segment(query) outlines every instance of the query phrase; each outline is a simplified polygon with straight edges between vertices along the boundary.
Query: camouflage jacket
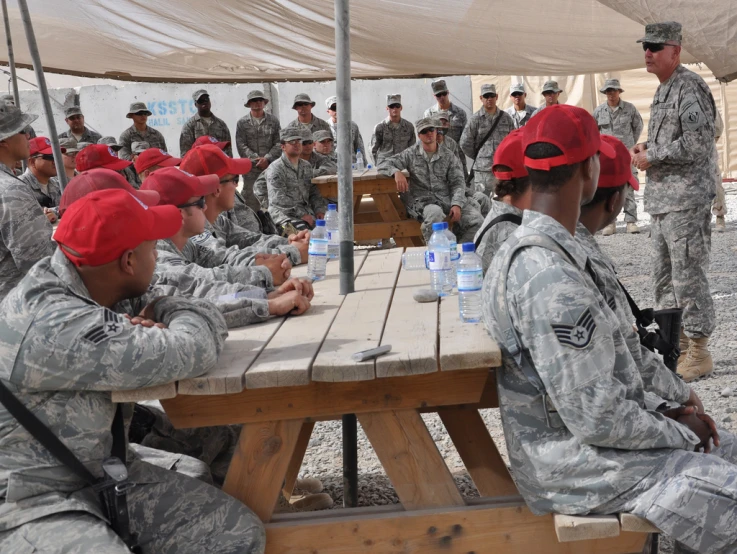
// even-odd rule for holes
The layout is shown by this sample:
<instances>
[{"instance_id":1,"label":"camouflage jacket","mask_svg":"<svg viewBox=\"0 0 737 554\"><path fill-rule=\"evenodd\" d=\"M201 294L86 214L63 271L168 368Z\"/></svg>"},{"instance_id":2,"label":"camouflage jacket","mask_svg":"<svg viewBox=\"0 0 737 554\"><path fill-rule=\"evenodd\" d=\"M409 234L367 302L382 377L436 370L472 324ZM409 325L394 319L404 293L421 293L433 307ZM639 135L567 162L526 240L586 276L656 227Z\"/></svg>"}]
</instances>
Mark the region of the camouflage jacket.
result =
<instances>
[{"instance_id":1,"label":"camouflage jacket","mask_svg":"<svg viewBox=\"0 0 737 554\"><path fill-rule=\"evenodd\" d=\"M622 325L587 272L588 256L582 247L560 223L543 214L525 210L522 224L497 252L486 275L482 292L483 319L487 329L503 350L503 367L497 373L500 408L512 469L519 489L533 513L584 514L627 491L664 463L673 448L691 451L699 440L687 427L643 407L645 398L642 378L620 329ZM515 244L524 237L537 242L552 241L560 252L534 243L513 253ZM529 375L522 370L516 359L528 360ZM513 344L521 346L521 357L514 357ZM506 295L502 294L502 279L506 279ZM520 341L511 341L512 328ZM502 275L508 264L508 274Z\"/></svg>"},{"instance_id":2,"label":"camouflage jacket","mask_svg":"<svg viewBox=\"0 0 737 554\"><path fill-rule=\"evenodd\" d=\"M677 68L669 79L658 86L652 105L648 131L647 160L652 166L647 171L647 183L644 194L644 210L653 215L705 206L711 202L716 193L717 155L715 140L715 129L716 107L709 87L701 77L681 65Z\"/></svg>"},{"instance_id":3,"label":"camouflage jacket","mask_svg":"<svg viewBox=\"0 0 737 554\"><path fill-rule=\"evenodd\" d=\"M315 177L327 175L337 175L337 163L329 156L327 156L313 150L309 160L305 160L313 167L313 178Z\"/></svg>"},{"instance_id":4,"label":"camouflage jacket","mask_svg":"<svg viewBox=\"0 0 737 554\"><path fill-rule=\"evenodd\" d=\"M111 399L111 392L160 385L202 374L214 366L227 336L226 324L220 312L210 302L173 297L162 298L154 305L155 319L166 324L167 329L149 328L132 324L120 314L137 315L136 311L126 311L123 303L109 310L92 300L79 275L60 250L34 266L0 306L0 379L36 417L76 455L97 478L102 476L102 461L111 455L112 438L111 428L116 406ZM5 500L0 506L0 532L58 512L83 511L99 515L99 501L89 488L32 437L4 408L0 407L0 494Z\"/></svg>"},{"instance_id":5,"label":"camouflage jacket","mask_svg":"<svg viewBox=\"0 0 737 554\"><path fill-rule=\"evenodd\" d=\"M220 247L230 248L235 247L243 251L250 251L264 253L278 254L285 253L293 265L301 264L301 255L296 247L289 245L287 238L275 235L265 235L253 232L237 225L227 218L222 219L218 217L214 223L206 222L206 232L210 232L215 239L220 243Z\"/></svg>"},{"instance_id":6,"label":"camouflage jacket","mask_svg":"<svg viewBox=\"0 0 737 554\"><path fill-rule=\"evenodd\" d=\"M25 172L18 178L27 184L35 197L39 205L43 208L49 208L58 207L61 197L61 191L57 179L52 177L48 182L46 193L42 188L41 184L35 175L31 171L28 167Z\"/></svg>"},{"instance_id":7,"label":"camouflage jacket","mask_svg":"<svg viewBox=\"0 0 737 554\"><path fill-rule=\"evenodd\" d=\"M613 135L624 143L627 148L632 148L638 141L643 128L643 121L641 116L633 104L620 99L619 108L613 111L608 105L606 101L595 108L593 115L597 122L600 132L607 135Z\"/></svg>"},{"instance_id":8,"label":"camouflage jacket","mask_svg":"<svg viewBox=\"0 0 737 554\"><path fill-rule=\"evenodd\" d=\"M54 252L55 246L51 239L53 229L32 191L28 185L14 176L7 166L0 163L0 300L4 298L34 264Z\"/></svg>"},{"instance_id":9,"label":"camouflage jacket","mask_svg":"<svg viewBox=\"0 0 737 554\"><path fill-rule=\"evenodd\" d=\"M471 159L475 159L474 170L490 172L493 164L493 157L497 148L502 141L515 127L512 117L507 113L499 108L493 116L488 114L483 107L474 113L464 131L459 144L464 153ZM496 120L496 118L500 118L492 135L481 145L484 138Z\"/></svg>"},{"instance_id":10,"label":"camouflage jacket","mask_svg":"<svg viewBox=\"0 0 737 554\"><path fill-rule=\"evenodd\" d=\"M275 223L280 224L293 219L299 219L308 214L314 216L327 210L327 202L320 193L316 185L311 182L312 176L312 165L299 158L297 170L283 153L280 158L270 165L266 172L268 199L268 209Z\"/></svg>"},{"instance_id":11,"label":"camouflage jacket","mask_svg":"<svg viewBox=\"0 0 737 554\"><path fill-rule=\"evenodd\" d=\"M505 110L507 114L509 114L512 119L514 124L514 128L520 128L525 126L537 109L537 108L526 103L525 109L519 112L518 112L513 105Z\"/></svg>"},{"instance_id":12,"label":"camouflage jacket","mask_svg":"<svg viewBox=\"0 0 737 554\"><path fill-rule=\"evenodd\" d=\"M449 136L444 136L441 146L448 149L458 158L461 163L464 175L464 179L467 175L466 156L461 150L461 149L457 142Z\"/></svg>"},{"instance_id":13,"label":"camouflage jacket","mask_svg":"<svg viewBox=\"0 0 737 554\"><path fill-rule=\"evenodd\" d=\"M360 130L355 122L351 121L351 140L352 144L351 148L352 154L352 161L356 163L356 154L359 149L361 151L364 159L364 164L368 165L371 161L370 153L366 151ZM338 142L338 125L332 121L332 117L327 121L334 140L333 152L337 152Z\"/></svg>"},{"instance_id":14,"label":"camouflage jacket","mask_svg":"<svg viewBox=\"0 0 737 554\"><path fill-rule=\"evenodd\" d=\"M409 170L409 191L400 195L411 217L416 218L421 217L425 206L431 204L438 205L447 215L453 205L459 206L462 210L466 203L465 184L462 167L457 157L447 148L439 147L429 162L420 141L414 146L394 156L385 160L377 170L381 174L392 176L399 170Z\"/></svg>"},{"instance_id":15,"label":"camouflage jacket","mask_svg":"<svg viewBox=\"0 0 737 554\"><path fill-rule=\"evenodd\" d=\"M74 138L79 142L88 142L96 145L102 136L101 134L95 131L91 130L85 126L84 131L80 139L77 140L71 132L71 130L68 130L59 134L57 138Z\"/></svg>"},{"instance_id":16,"label":"camouflage jacket","mask_svg":"<svg viewBox=\"0 0 737 554\"><path fill-rule=\"evenodd\" d=\"M271 163L281 156L280 135L280 124L278 118L266 112L260 124L249 113L238 120L236 130L236 145L238 153L241 158L250 158L254 163L257 157L264 157ZM259 174L263 171L254 166L250 173Z\"/></svg>"},{"instance_id":17,"label":"camouflage jacket","mask_svg":"<svg viewBox=\"0 0 737 554\"><path fill-rule=\"evenodd\" d=\"M504 221L496 224L487 231L484 235L476 250L477 255L481 257L483 272L486 274L493 258L496 254L501 246L506 240L519 226L511 222ZM512 214L522 217L522 210L511 205L497 200L492 199L490 211L485 218L481 227L474 238L475 243L478 239L480 234L492 220L504 214Z\"/></svg>"},{"instance_id":18,"label":"camouflage jacket","mask_svg":"<svg viewBox=\"0 0 737 554\"><path fill-rule=\"evenodd\" d=\"M391 123L388 117L376 125L371 139L370 146L373 158L378 166L387 158L397 154L410 147L416 142L416 135L414 127L411 122L401 118L399 123L395 125Z\"/></svg>"},{"instance_id":19,"label":"camouflage jacket","mask_svg":"<svg viewBox=\"0 0 737 554\"><path fill-rule=\"evenodd\" d=\"M234 224L255 233L262 233L262 225L260 220L254 211L247 205L245 200L240 192L236 191L234 208L227 212L221 213L217 219L228 219Z\"/></svg>"},{"instance_id":20,"label":"camouflage jacket","mask_svg":"<svg viewBox=\"0 0 737 554\"><path fill-rule=\"evenodd\" d=\"M149 126L143 132L139 132L133 125L124 131L120 136L118 142L122 147L118 154L121 159L132 160L131 146L133 142L148 142L151 148L158 148L168 152L168 149L163 134L157 130Z\"/></svg>"},{"instance_id":21,"label":"camouflage jacket","mask_svg":"<svg viewBox=\"0 0 737 554\"><path fill-rule=\"evenodd\" d=\"M300 122L298 118L294 120L289 123L288 127L297 127L301 126L307 128L310 132L310 134L314 134L314 132L321 130L329 131L332 133L330 126L326 121L318 117L311 113L312 117L312 121L307 124Z\"/></svg>"},{"instance_id":22,"label":"camouflage jacket","mask_svg":"<svg viewBox=\"0 0 737 554\"><path fill-rule=\"evenodd\" d=\"M450 128L448 131L448 135L460 144L462 135L466 126L468 119L466 112L461 108L452 103L451 102L449 109L451 119L450 122ZM436 114L440 109L437 104L436 104L426 110L423 117L428 118L434 118Z\"/></svg>"},{"instance_id":23,"label":"camouflage jacket","mask_svg":"<svg viewBox=\"0 0 737 554\"><path fill-rule=\"evenodd\" d=\"M231 133L226 123L212 114L210 125L198 114L194 114L183 126L180 136L180 152L179 156L182 157L191 149L196 139L202 136L212 136L221 141L231 142ZM227 155L233 157L232 146L228 145L224 150Z\"/></svg>"}]
</instances>

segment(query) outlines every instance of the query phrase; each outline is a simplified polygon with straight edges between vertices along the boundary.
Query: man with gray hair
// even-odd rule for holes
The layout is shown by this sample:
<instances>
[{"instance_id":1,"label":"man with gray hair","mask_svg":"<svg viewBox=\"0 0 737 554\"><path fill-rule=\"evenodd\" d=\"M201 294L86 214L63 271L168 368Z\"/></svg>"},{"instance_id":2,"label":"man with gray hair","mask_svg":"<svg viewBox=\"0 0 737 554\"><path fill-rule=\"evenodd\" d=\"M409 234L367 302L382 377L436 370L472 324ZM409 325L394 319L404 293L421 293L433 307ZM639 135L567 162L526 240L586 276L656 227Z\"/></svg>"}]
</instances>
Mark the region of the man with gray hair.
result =
<instances>
[{"instance_id":1,"label":"man with gray hair","mask_svg":"<svg viewBox=\"0 0 737 554\"><path fill-rule=\"evenodd\" d=\"M144 102L133 102L130 107L126 117L133 120L133 125L127 129L121 134L118 142L121 146L119 157L125 160L132 160L132 156L131 147L133 142L148 142L151 147L158 148L168 151L164 137L159 131L147 125L147 120L152 114Z\"/></svg>"},{"instance_id":2,"label":"man with gray hair","mask_svg":"<svg viewBox=\"0 0 737 554\"><path fill-rule=\"evenodd\" d=\"M596 107L593 113L601 133L614 136L623 142L628 149L633 148L638 141L643 128L643 119L634 105L621 99L620 94L624 92L618 79L608 79L599 91L607 96L607 101ZM637 222L637 206L634 194L634 189L627 184L624 210L627 233L635 234L640 232ZM602 230L602 235L607 236L616 233L616 222L613 222ZM637 177L637 170L633 167L633 174Z\"/></svg>"},{"instance_id":3,"label":"man with gray hair","mask_svg":"<svg viewBox=\"0 0 737 554\"><path fill-rule=\"evenodd\" d=\"M460 144L462 134L467 122L467 114L463 109L451 103L449 91L445 80L441 80L432 81L431 85L433 94L436 100L436 104L429 108L424 113L424 118L430 118L435 117L435 113L440 110L446 110L450 112L451 116L451 126L448 135Z\"/></svg>"},{"instance_id":4,"label":"man with gray hair","mask_svg":"<svg viewBox=\"0 0 737 554\"><path fill-rule=\"evenodd\" d=\"M515 83L510 88L510 97L511 95L513 105L505 111L512 117L515 127L516 128L521 128L527 123L536 110L537 108L526 103L526 99L527 95L523 83Z\"/></svg>"},{"instance_id":5,"label":"man with gray hair","mask_svg":"<svg viewBox=\"0 0 737 554\"><path fill-rule=\"evenodd\" d=\"M231 134L227 125L223 120L215 116L211 111L211 103L210 96L206 90L201 89L194 92L192 96L197 112L184 125L180 134L180 157L183 157L193 146L196 139L202 136L211 136L223 142L231 143ZM230 144L223 149L228 156L233 157L232 148Z\"/></svg>"},{"instance_id":6,"label":"man with gray hair","mask_svg":"<svg viewBox=\"0 0 737 554\"><path fill-rule=\"evenodd\" d=\"M288 127L303 126L307 127L311 133L320 130L326 130L332 132L328 123L324 120L312 114L312 110L316 103L314 100L313 102L307 93L300 93L295 96L292 109L297 110L298 118L289 123Z\"/></svg>"},{"instance_id":7,"label":"man with gray hair","mask_svg":"<svg viewBox=\"0 0 737 554\"><path fill-rule=\"evenodd\" d=\"M355 122L351 120L351 141L352 161L355 162L357 151L362 153L365 165L371 162L368 153L365 149L363 140L359 128ZM337 96L332 96L325 100L327 111L330 117L328 121L329 126L334 139L334 148L337 153L338 143L337 108Z\"/></svg>"},{"instance_id":8,"label":"man with gray hair","mask_svg":"<svg viewBox=\"0 0 737 554\"><path fill-rule=\"evenodd\" d=\"M542 94L545 100L545 103L532 113L532 117L549 106L559 104L559 97L563 91L559 86L557 81L553 80L549 80L544 83L542 91Z\"/></svg>"},{"instance_id":9,"label":"man with gray hair","mask_svg":"<svg viewBox=\"0 0 737 554\"><path fill-rule=\"evenodd\" d=\"M402 109L402 100L400 94L389 94L387 98L387 107L388 117L376 125L370 142L370 146L373 158L378 166L387 158L393 156L414 145L416 141L415 129L411 122L401 117Z\"/></svg>"},{"instance_id":10,"label":"man with gray hair","mask_svg":"<svg viewBox=\"0 0 737 554\"><path fill-rule=\"evenodd\" d=\"M70 129L59 134L58 138L73 138L78 142L85 142L96 143L101 138L101 134L89 129L85 125L85 118L79 106L72 106L65 109L65 120Z\"/></svg>"}]
</instances>

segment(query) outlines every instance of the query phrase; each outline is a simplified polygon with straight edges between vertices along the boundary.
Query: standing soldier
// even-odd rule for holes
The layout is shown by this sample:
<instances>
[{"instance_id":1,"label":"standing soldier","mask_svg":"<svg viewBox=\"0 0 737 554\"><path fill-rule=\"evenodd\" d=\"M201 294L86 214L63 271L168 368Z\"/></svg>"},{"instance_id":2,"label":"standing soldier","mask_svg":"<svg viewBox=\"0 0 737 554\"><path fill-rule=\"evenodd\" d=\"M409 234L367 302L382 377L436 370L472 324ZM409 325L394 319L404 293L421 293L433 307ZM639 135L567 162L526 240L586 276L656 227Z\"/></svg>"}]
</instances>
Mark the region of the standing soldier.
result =
<instances>
[{"instance_id":1,"label":"standing soldier","mask_svg":"<svg viewBox=\"0 0 737 554\"><path fill-rule=\"evenodd\" d=\"M597 122L599 129L602 134L614 136L623 142L628 149L633 148L639 139L643 126L643 121L641 116L634 105L621 99L620 94L624 92L618 79L608 79L600 90L601 94L606 94L607 101L601 104L594 110L593 115ZM635 234L640 232L637 222L637 208L633 188L628 186L624 208L627 233ZM602 230L602 235L608 236L616 233L616 220ZM636 176L636 169L632 172Z\"/></svg>"},{"instance_id":2,"label":"standing soldier","mask_svg":"<svg viewBox=\"0 0 737 554\"><path fill-rule=\"evenodd\" d=\"M482 107L473 115L461 138L459 144L465 155L474 160L472 169L476 191L481 192L488 196L493 192L494 179L491 168L493 163L494 153L501 142L515 127L511 116L497 107L497 96L494 84L484 84L481 88Z\"/></svg>"},{"instance_id":3,"label":"standing soldier","mask_svg":"<svg viewBox=\"0 0 737 554\"><path fill-rule=\"evenodd\" d=\"M646 25L646 36L638 41L643 43L647 71L656 75L660 82L653 101L648 132L648 142L637 144L633 150L633 163L638 169L647 171L647 184L644 195L645 210L652 215L651 236L655 256L652 271L655 288L655 299L659 308L683 307L683 326L680 351L687 353L678 365L678 372L687 382L713 372L713 360L708 348L709 338L715 327L715 313L707 276L711 243L710 206L715 194L716 153L715 132L716 107L710 89L703 79L680 64L682 25L676 21Z\"/></svg>"},{"instance_id":4,"label":"standing soldier","mask_svg":"<svg viewBox=\"0 0 737 554\"><path fill-rule=\"evenodd\" d=\"M542 94L545 100L545 103L534 111L532 115L533 116L550 106L559 104L559 98L562 91L559 86L557 81L549 80L544 83L542 91Z\"/></svg>"},{"instance_id":5,"label":"standing soldier","mask_svg":"<svg viewBox=\"0 0 737 554\"><path fill-rule=\"evenodd\" d=\"M526 103L526 92L522 83L512 84L510 88L510 95L512 98L513 105L505 111L512 117L516 128L521 128L527 123L536 110L537 108Z\"/></svg>"},{"instance_id":6,"label":"standing soldier","mask_svg":"<svg viewBox=\"0 0 737 554\"><path fill-rule=\"evenodd\" d=\"M168 151L164 137L159 131L147 125L147 118L153 114L147 108L145 102L133 102L126 117L133 120L133 125L124 131L121 135L118 142L121 146L119 155L121 159L132 160L132 156L131 147L133 142L148 142L151 147L159 148L165 151Z\"/></svg>"},{"instance_id":7,"label":"standing soldier","mask_svg":"<svg viewBox=\"0 0 737 554\"><path fill-rule=\"evenodd\" d=\"M221 141L230 143L231 139L231 133L226 123L211 112L211 102L209 94L206 90L202 89L195 92L192 96L198 112L186 122L183 127L180 136L180 157L183 157L193 146L196 139L202 136L212 136ZM229 144L225 149L226 154L231 157L233 156L232 149Z\"/></svg>"},{"instance_id":8,"label":"standing soldier","mask_svg":"<svg viewBox=\"0 0 737 554\"><path fill-rule=\"evenodd\" d=\"M401 117L402 108L401 95L397 94L387 95L387 107L388 117L376 125L371 139L370 146L373 158L378 165L387 158L397 154L416 143L415 129L411 122Z\"/></svg>"},{"instance_id":9,"label":"standing soldier","mask_svg":"<svg viewBox=\"0 0 737 554\"><path fill-rule=\"evenodd\" d=\"M65 120L70 129L59 134L58 138L73 138L78 142L85 142L96 143L101 138L100 134L85 127L85 118L79 106L73 106L65 109Z\"/></svg>"},{"instance_id":10,"label":"standing soldier","mask_svg":"<svg viewBox=\"0 0 737 554\"><path fill-rule=\"evenodd\" d=\"M365 165L370 163L367 151L365 149L363 140L359 129L355 121L350 121L351 129L352 157L354 163L356 160L356 153L360 150L363 156ZM328 123L334 139L334 143L333 147L337 150L338 139L337 114L337 96L331 96L326 101L327 111L330 117Z\"/></svg>"},{"instance_id":11,"label":"standing soldier","mask_svg":"<svg viewBox=\"0 0 737 554\"><path fill-rule=\"evenodd\" d=\"M434 118L436 113L441 110L448 110L451 114L451 125L448 135L456 141L460 143L462 134L467 122L467 114L463 109L451 103L448 89L445 80L437 80L431 83L433 94L436 99L436 104L427 109L424 113L424 118Z\"/></svg>"},{"instance_id":12,"label":"standing soldier","mask_svg":"<svg viewBox=\"0 0 737 554\"><path fill-rule=\"evenodd\" d=\"M298 114L298 118L289 123L288 127L301 126L305 126L313 133L319 130L326 130L332 132L328 123L324 120L312 114L312 109L316 103L312 101L308 94L304 93L296 94L292 109L296 110Z\"/></svg>"}]
</instances>

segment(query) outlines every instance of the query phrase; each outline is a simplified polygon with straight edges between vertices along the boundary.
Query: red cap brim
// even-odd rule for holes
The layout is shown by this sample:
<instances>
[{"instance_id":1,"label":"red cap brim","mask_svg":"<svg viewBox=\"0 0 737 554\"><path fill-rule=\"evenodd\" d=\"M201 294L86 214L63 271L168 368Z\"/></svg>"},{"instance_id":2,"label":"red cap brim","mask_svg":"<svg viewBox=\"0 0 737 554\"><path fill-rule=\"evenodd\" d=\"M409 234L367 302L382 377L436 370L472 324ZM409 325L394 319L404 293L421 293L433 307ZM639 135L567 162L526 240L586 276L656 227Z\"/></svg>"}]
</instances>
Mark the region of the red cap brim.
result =
<instances>
[{"instance_id":1,"label":"red cap brim","mask_svg":"<svg viewBox=\"0 0 737 554\"><path fill-rule=\"evenodd\" d=\"M132 165L133 162L126 160L119 160L110 162L99 167L116 171L122 170Z\"/></svg>"},{"instance_id":2,"label":"red cap brim","mask_svg":"<svg viewBox=\"0 0 737 554\"><path fill-rule=\"evenodd\" d=\"M252 168L252 161L248 158L228 158L228 173L235 175L244 175L250 172Z\"/></svg>"},{"instance_id":3,"label":"red cap brim","mask_svg":"<svg viewBox=\"0 0 737 554\"><path fill-rule=\"evenodd\" d=\"M206 196L213 193L217 191L220 186L220 178L215 174L208 174L210 175L198 176L194 176L199 182L201 187L199 192L197 193L201 196Z\"/></svg>"},{"instance_id":4,"label":"red cap brim","mask_svg":"<svg viewBox=\"0 0 737 554\"><path fill-rule=\"evenodd\" d=\"M220 141L222 142L217 142L216 145L222 150L223 150L229 146L230 146L231 142L229 141Z\"/></svg>"},{"instance_id":5,"label":"red cap brim","mask_svg":"<svg viewBox=\"0 0 737 554\"><path fill-rule=\"evenodd\" d=\"M164 160L155 165L157 165L161 167L172 167L179 166L181 162L181 158L179 158L171 157Z\"/></svg>"},{"instance_id":6,"label":"red cap brim","mask_svg":"<svg viewBox=\"0 0 737 554\"><path fill-rule=\"evenodd\" d=\"M599 148L599 153L612 159L616 158L616 152L613 146L603 140L601 140Z\"/></svg>"},{"instance_id":7,"label":"red cap brim","mask_svg":"<svg viewBox=\"0 0 737 554\"><path fill-rule=\"evenodd\" d=\"M150 207L154 207L158 205L160 200L160 196L158 192L153 190L134 190L128 192L131 194L140 200L145 204Z\"/></svg>"},{"instance_id":8,"label":"red cap brim","mask_svg":"<svg viewBox=\"0 0 737 554\"><path fill-rule=\"evenodd\" d=\"M639 191L639 180L633 174L628 181L629 184L635 191Z\"/></svg>"},{"instance_id":9,"label":"red cap brim","mask_svg":"<svg viewBox=\"0 0 737 554\"><path fill-rule=\"evenodd\" d=\"M145 240L160 240L172 237L179 231L183 223L181 212L176 206L170 205L158 206L150 207L148 211L152 216L152 224L145 234Z\"/></svg>"}]
</instances>

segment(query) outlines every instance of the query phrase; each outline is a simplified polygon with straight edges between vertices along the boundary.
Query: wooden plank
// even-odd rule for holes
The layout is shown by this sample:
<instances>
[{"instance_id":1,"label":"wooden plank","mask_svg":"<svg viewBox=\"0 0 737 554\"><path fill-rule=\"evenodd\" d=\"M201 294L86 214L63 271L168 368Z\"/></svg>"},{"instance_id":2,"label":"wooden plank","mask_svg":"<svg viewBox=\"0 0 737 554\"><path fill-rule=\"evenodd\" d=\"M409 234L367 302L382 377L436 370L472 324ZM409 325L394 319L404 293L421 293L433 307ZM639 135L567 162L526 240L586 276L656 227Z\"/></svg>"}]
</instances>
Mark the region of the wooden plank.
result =
<instances>
[{"instance_id":1,"label":"wooden plank","mask_svg":"<svg viewBox=\"0 0 737 554\"><path fill-rule=\"evenodd\" d=\"M209 396L194 396L180 395L161 402L174 427L183 428L289 419L332 417L350 413L361 413L385 410L468 404L475 404L480 401L489 375L488 369L452 372L435 372L430 374L365 381L333 383L312 382L308 386L246 390L236 394Z\"/></svg>"},{"instance_id":2,"label":"wooden plank","mask_svg":"<svg viewBox=\"0 0 737 554\"><path fill-rule=\"evenodd\" d=\"M319 554L397 554L401 553L424 554L518 554L528 552L538 552L542 554L628 554L642 552L648 535L637 533L621 533L618 537L569 543L559 543L556 539L551 515L535 517L524 504L498 506L483 504L473 506L400 512L389 509L371 509L374 513L361 509L333 510L306 518L311 514L280 515L284 520L266 525L266 554L300 553Z\"/></svg>"},{"instance_id":3,"label":"wooden plank","mask_svg":"<svg viewBox=\"0 0 737 554\"><path fill-rule=\"evenodd\" d=\"M440 367L441 371L487 367L499 367L501 363L501 353L497 344L489 335L483 323L463 323L460 318L458 295L440 298L439 333L439 339Z\"/></svg>"},{"instance_id":4,"label":"wooden plank","mask_svg":"<svg viewBox=\"0 0 737 554\"><path fill-rule=\"evenodd\" d=\"M517 488L481 416L477 410L456 409L452 408L439 408L438 413L463 462L480 494L485 497L506 496L518 494Z\"/></svg>"},{"instance_id":5,"label":"wooden plank","mask_svg":"<svg viewBox=\"0 0 737 554\"><path fill-rule=\"evenodd\" d=\"M299 317L288 317L245 374L246 387L250 389L306 385L310 382L310 374L312 363L320 348L345 297L339 295L339 263L334 261L329 263L326 278L316 283L314 296L311 302L310 311ZM354 269L357 274L366 258L366 251L357 251L354 260Z\"/></svg>"},{"instance_id":6,"label":"wooden plank","mask_svg":"<svg viewBox=\"0 0 737 554\"><path fill-rule=\"evenodd\" d=\"M299 421L274 421L244 425L223 486L223 491L244 503L264 522L270 521L277 502L288 465L292 457L303 423Z\"/></svg>"},{"instance_id":7,"label":"wooden plank","mask_svg":"<svg viewBox=\"0 0 737 554\"><path fill-rule=\"evenodd\" d=\"M607 538L619 536L620 532L620 526L619 521L616 516L575 516L560 514L554 514L554 525L555 531L558 541L562 543L576 541Z\"/></svg>"},{"instance_id":8,"label":"wooden plank","mask_svg":"<svg viewBox=\"0 0 737 554\"><path fill-rule=\"evenodd\" d=\"M426 426L420 414L415 410L390 411L358 414L358 420L383 466L404 508L408 510L445 506L463 506L464 502L452 476Z\"/></svg>"},{"instance_id":9,"label":"wooden plank","mask_svg":"<svg viewBox=\"0 0 737 554\"><path fill-rule=\"evenodd\" d=\"M153 400L168 399L176 397L177 393L177 383L169 383L167 384L132 390L127 390L113 391L111 395L112 401L116 403L139 402L149 400Z\"/></svg>"},{"instance_id":10,"label":"wooden plank","mask_svg":"<svg viewBox=\"0 0 737 554\"><path fill-rule=\"evenodd\" d=\"M329 382L371 380L375 378L374 360L359 363L352 360L351 356L356 352L379 346L401 264L402 249L371 252L364 263L355 281L355 292L346 296L322 347L316 358L312 368L312 380Z\"/></svg>"},{"instance_id":11,"label":"wooden plank","mask_svg":"<svg viewBox=\"0 0 737 554\"><path fill-rule=\"evenodd\" d=\"M291 498L299 473L315 424L314 422L305 422L302 426L295 446L294 451L287 468L284 485L282 489L283 494L288 501Z\"/></svg>"},{"instance_id":12,"label":"wooden plank","mask_svg":"<svg viewBox=\"0 0 737 554\"><path fill-rule=\"evenodd\" d=\"M422 236L419 222L414 220L403 220L403 221L369 223L356 224L354 228L354 240L371 240L377 238L385 238L392 237L396 239L404 237L420 237Z\"/></svg>"},{"instance_id":13,"label":"wooden plank","mask_svg":"<svg viewBox=\"0 0 737 554\"><path fill-rule=\"evenodd\" d=\"M372 168L359 171L353 171L352 176L354 183L363 181L367 181L379 179L392 179L394 178L379 173L376 168ZM327 175L318 177L312 179L312 183L318 184L331 183L337 183L338 179L338 175ZM410 173L406 170L402 170L403 174L408 177Z\"/></svg>"},{"instance_id":14,"label":"wooden plank","mask_svg":"<svg viewBox=\"0 0 737 554\"><path fill-rule=\"evenodd\" d=\"M633 514L627 513L619 513L619 519L622 531L638 533L661 533L660 530L647 520Z\"/></svg>"},{"instance_id":15,"label":"wooden plank","mask_svg":"<svg viewBox=\"0 0 737 554\"><path fill-rule=\"evenodd\" d=\"M374 194L373 198L381 215L383 222L388 223L394 223L406 219L406 212L400 214L392 200L392 196L398 200L397 193L393 192L389 194ZM405 247L409 247L413 246L412 240L408 237L402 237L393 235L398 246ZM420 233L422 228L418 226Z\"/></svg>"},{"instance_id":16,"label":"wooden plank","mask_svg":"<svg viewBox=\"0 0 737 554\"><path fill-rule=\"evenodd\" d=\"M382 344L392 344L392 351L376 360L376 377L381 378L434 372L438 370L437 350L438 344L438 302L418 303L413 300L412 294L417 288L430 288L430 276L428 271L408 271L400 270L395 292L382 339ZM416 249L407 249L408 253Z\"/></svg>"}]
</instances>

